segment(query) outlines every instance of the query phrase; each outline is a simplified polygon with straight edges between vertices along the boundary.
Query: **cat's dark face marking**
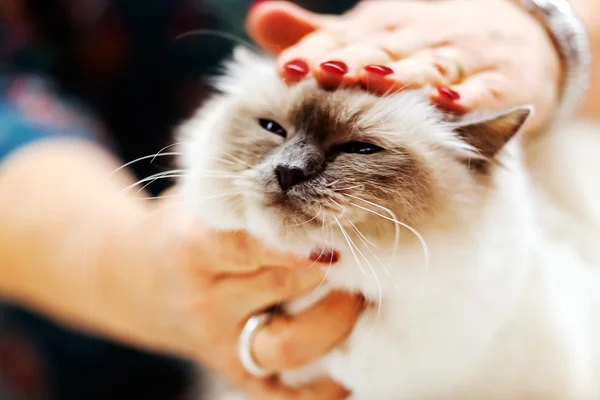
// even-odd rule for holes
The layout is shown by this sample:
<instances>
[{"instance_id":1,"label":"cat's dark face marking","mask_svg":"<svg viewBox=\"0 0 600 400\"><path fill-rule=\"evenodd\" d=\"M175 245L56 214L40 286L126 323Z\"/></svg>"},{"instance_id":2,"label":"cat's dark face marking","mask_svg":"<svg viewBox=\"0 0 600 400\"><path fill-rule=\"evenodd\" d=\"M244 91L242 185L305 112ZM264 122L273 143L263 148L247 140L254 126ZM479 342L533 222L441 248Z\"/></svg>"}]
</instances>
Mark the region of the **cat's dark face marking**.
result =
<instances>
[{"instance_id":1,"label":"cat's dark face marking","mask_svg":"<svg viewBox=\"0 0 600 400\"><path fill-rule=\"evenodd\" d=\"M267 204L279 207L290 213L306 213L308 207L317 211L322 208L340 211L341 205L347 203L348 195L358 196L367 200L381 200L390 196L390 187L412 193L412 201L405 206L414 212L426 205L428 178L425 165L420 164L417 156L402 146L370 134L376 128L363 122L365 116L376 103L376 98L349 111L347 115L338 111L347 106L341 98L319 90L312 96L302 98L290 107L288 118L291 127L284 143L269 152L274 172L265 171L262 176Z\"/></svg>"}]
</instances>

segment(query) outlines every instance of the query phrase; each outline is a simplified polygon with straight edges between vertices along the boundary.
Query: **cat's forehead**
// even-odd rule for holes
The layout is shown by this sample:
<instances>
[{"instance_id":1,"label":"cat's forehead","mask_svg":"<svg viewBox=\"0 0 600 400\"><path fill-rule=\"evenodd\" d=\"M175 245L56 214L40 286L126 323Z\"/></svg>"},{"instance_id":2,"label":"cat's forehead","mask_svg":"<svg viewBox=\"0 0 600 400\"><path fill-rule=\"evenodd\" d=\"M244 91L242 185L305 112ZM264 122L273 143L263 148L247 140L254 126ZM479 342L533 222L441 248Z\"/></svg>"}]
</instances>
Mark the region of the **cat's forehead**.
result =
<instances>
[{"instance_id":1,"label":"cat's forehead","mask_svg":"<svg viewBox=\"0 0 600 400\"><path fill-rule=\"evenodd\" d=\"M376 103L376 99L365 94L339 91L335 92L328 92L309 85L305 87L301 87L294 91L294 95L288 107L286 119L296 129L324 141L333 139L337 137L356 134L369 128L368 119L368 114Z\"/></svg>"},{"instance_id":2,"label":"cat's forehead","mask_svg":"<svg viewBox=\"0 0 600 400\"><path fill-rule=\"evenodd\" d=\"M321 89L313 82L306 82L288 90L287 97L287 106L279 109L285 110L284 117L290 126L323 142L334 142L346 140L374 140L382 144L412 145L425 142L436 143L444 140L451 133L442 129L440 115L429 103L427 98L420 92L405 92L383 97L371 94L359 88L328 91Z\"/></svg>"}]
</instances>

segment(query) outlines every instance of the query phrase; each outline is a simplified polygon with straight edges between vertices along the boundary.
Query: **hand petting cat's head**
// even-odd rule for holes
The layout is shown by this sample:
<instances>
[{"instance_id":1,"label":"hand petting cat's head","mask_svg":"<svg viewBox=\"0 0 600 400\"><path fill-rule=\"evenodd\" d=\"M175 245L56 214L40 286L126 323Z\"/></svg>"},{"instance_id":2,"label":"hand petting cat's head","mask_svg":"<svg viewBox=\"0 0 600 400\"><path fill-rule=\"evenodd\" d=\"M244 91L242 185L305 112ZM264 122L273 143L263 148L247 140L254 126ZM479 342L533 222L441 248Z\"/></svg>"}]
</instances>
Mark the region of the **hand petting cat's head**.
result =
<instances>
[{"instance_id":1,"label":"hand petting cat's head","mask_svg":"<svg viewBox=\"0 0 600 400\"><path fill-rule=\"evenodd\" d=\"M379 98L359 89L342 89L332 92L319 89L312 80L289 87L277 76L273 61L238 47L223 76L217 79L215 85L220 92L181 128L182 160L187 173L183 183L184 195L192 209L209 223L220 229L245 229L275 244L295 246L329 245L332 237L353 236L359 231L362 238L385 246L394 240L395 220L418 229L428 226L450 226L461 221L466 213L475 212L484 205L490 192L494 190L494 176L498 170L497 156L510 152L504 147L519 130L531 112L529 107L515 108L501 113L450 119L431 105L424 93L408 91Z\"/></svg>"}]
</instances>

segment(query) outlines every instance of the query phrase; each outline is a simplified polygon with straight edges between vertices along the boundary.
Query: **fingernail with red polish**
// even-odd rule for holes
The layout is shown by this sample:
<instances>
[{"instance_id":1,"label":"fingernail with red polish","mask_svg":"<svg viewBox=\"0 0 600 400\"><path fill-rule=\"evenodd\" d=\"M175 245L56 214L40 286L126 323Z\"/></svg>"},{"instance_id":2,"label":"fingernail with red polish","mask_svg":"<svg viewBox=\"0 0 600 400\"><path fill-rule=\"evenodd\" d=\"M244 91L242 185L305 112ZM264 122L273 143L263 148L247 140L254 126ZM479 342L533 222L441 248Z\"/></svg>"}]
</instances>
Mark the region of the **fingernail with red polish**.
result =
<instances>
[{"instance_id":1,"label":"fingernail with red polish","mask_svg":"<svg viewBox=\"0 0 600 400\"><path fill-rule=\"evenodd\" d=\"M328 61L320 64L321 69L329 73L337 75L344 75L348 72L348 68L346 64L340 61Z\"/></svg>"},{"instance_id":2,"label":"fingernail with red polish","mask_svg":"<svg viewBox=\"0 0 600 400\"><path fill-rule=\"evenodd\" d=\"M372 74L380 76L386 76L392 74L393 74L394 71L390 68L385 66L379 65L368 65L364 67L364 70L369 73Z\"/></svg>"},{"instance_id":3,"label":"fingernail with red polish","mask_svg":"<svg viewBox=\"0 0 600 400\"><path fill-rule=\"evenodd\" d=\"M265 3L269 0L256 0L250 4L249 9L250 10L254 9L255 8L259 5L263 3Z\"/></svg>"},{"instance_id":4,"label":"fingernail with red polish","mask_svg":"<svg viewBox=\"0 0 600 400\"><path fill-rule=\"evenodd\" d=\"M298 59L289 62L284 65L284 69L287 75L296 79L301 78L308 74L309 70L309 66L305 61Z\"/></svg>"},{"instance_id":5,"label":"fingernail with red polish","mask_svg":"<svg viewBox=\"0 0 600 400\"><path fill-rule=\"evenodd\" d=\"M331 264L337 262L339 259L339 254L337 251L330 249L316 249L311 252L309 258L313 261L323 263L329 263Z\"/></svg>"},{"instance_id":6,"label":"fingernail with red polish","mask_svg":"<svg viewBox=\"0 0 600 400\"><path fill-rule=\"evenodd\" d=\"M453 101L459 100L460 98L460 94L455 91L451 89L443 87L439 87L438 90L439 95L446 100Z\"/></svg>"}]
</instances>

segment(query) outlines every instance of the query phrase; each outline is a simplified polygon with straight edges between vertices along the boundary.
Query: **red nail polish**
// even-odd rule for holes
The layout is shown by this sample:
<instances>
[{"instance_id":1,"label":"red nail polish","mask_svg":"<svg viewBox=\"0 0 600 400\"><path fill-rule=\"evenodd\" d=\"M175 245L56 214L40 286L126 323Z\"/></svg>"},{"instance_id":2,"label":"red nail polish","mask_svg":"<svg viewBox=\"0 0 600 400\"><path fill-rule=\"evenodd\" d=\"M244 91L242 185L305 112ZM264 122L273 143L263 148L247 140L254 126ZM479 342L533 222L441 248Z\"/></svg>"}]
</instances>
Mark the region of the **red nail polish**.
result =
<instances>
[{"instance_id":1,"label":"red nail polish","mask_svg":"<svg viewBox=\"0 0 600 400\"><path fill-rule=\"evenodd\" d=\"M320 64L321 69L329 73L339 75L344 75L348 72L348 68L346 64L340 61L328 61Z\"/></svg>"},{"instance_id":2,"label":"red nail polish","mask_svg":"<svg viewBox=\"0 0 600 400\"><path fill-rule=\"evenodd\" d=\"M394 71L390 68L385 66L379 65L368 65L364 67L364 70L371 74L377 75L380 76L386 76L392 74L393 74Z\"/></svg>"},{"instance_id":3,"label":"red nail polish","mask_svg":"<svg viewBox=\"0 0 600 400\"><path fill-rule=\"evenodd\" d=\"M440 95L440 96L447 100L454 101L459 100L460 98L460 94L455 91L451 89L443 87L437 88Z\"/></svg>"},{"instance_id":4,"label":"red nail polish","mask_svg":"<svg viewBox=\"0 0 600 400\"><path fill-rule=\"evenodd\" d=\"M263 3L265 3L269 0L256 0L250 4L249 9L249 10L253 10L255 8L259 5Z\"/></svg>"},{"instance_id":5,"label":"red nail polish","mask_svg":"<svg viewBox=\"0 0 600 400\"><path fill-rule=\"evenodd\" d=\"M295 78L300 78L305 76L309 71L309 66L305 61L298 59L289 62L285 64L283 68L287 74Z\"/></svg>"},{"instance_id":6,"label":"red nail polish","mask_svg":"<svg viewBox=\"0 0 600 400\"><path fill-rule=\"evenodd\" d=\"M331 264L336 263L339 259L339 254L337 251L330 249L316 249L311 252L310 257L309 255L310 260L321 263L327 263Z\"/></svg>"}]
</instances>

